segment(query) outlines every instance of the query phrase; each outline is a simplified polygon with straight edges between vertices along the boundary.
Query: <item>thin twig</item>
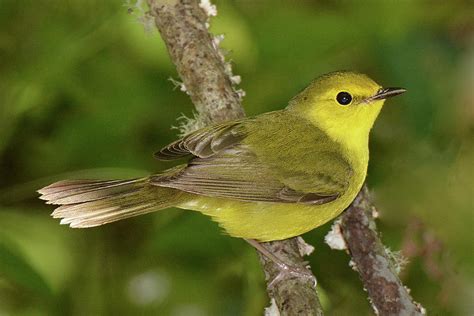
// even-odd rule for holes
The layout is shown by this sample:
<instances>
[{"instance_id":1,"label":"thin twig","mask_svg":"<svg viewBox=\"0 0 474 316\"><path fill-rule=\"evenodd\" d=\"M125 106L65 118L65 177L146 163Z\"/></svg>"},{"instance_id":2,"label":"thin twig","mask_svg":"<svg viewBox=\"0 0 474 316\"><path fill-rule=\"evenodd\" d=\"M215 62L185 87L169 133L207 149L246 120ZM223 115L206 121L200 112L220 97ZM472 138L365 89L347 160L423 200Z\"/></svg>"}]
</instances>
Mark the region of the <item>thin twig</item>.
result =
<instances>
[{"instance_id":1,"label":"thin twig","mask_svg":"<svg viewBox=\"0 0 474 316\"><path fill-rule=\"evenodd\" d=\"M341 227L342 233L351 256L352 256L353 266L358 272L370 299L373 308L376 314L383 315L423 315L426 313L424 308L413 300L409 293L408 289L403 285L396 271L395 267L379 237L376 227L373 214L375 210L370 200L368 189L365 185L354 201L342 216Z\"/></svg>"},{"instance_id":2,"label":"thin twig","mask_svg":"<svg viewBox=\"0 0 474 316\"><path fill-rule=\"evenodd\" d=\"M205 124L244 117L244 112L240 102L240 94L233 86L233 76L219 49L215 39L208 31L209 7L209 1L187 0L147 0L152 14L155 19L155 23L168 49L171 59L176 66L179 75L183 81L184 88L194 104L199 114L198 119ZM296 277L283 280L274 285L269 293L270 298L276 302L280 315L322 315L322 310L315 290L307 278ZM302 264L303 260L299 250L299 241L295 238L288 240L268 243L264 246L291 265L298 266ZM277 274L277 268L274 263L261 257L267 281L272 279Z\"/></svg>"}]
</instances>

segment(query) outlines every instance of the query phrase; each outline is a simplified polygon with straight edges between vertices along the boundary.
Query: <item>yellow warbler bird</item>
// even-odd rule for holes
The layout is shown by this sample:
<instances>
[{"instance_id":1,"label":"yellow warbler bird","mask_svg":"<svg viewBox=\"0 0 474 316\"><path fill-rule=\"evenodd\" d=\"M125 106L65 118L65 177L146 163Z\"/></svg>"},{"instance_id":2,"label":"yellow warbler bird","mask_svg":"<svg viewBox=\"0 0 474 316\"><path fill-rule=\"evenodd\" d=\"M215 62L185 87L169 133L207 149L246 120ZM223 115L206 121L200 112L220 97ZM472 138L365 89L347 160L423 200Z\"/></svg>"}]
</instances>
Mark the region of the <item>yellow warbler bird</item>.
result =
<instances>
[{"instance_id":1,"label":"yellow warbler bird","mask_svg":"<svg viewBox=\"0 0 474 316\"><path fill-rule=\"evenodd\" d=\"M210 216L231 236L262 241L280 240L299 235L320 226L338 215L352 202L365 180L369 157L368 141L370 131L386 99L406 91L400 88L383 88L365 75L351 72L336 72L318 77L304 90L290 101L287 108L253 117L216 124L191 133L160 150L154 155L161 160L189 158L187 163L148 177L139 179L98 181L94 180L69 180L57 182L39 190L40 196L50 204L60 205L51 215L56 218L62 218L61 223L80 228L96 226L170 207L176 207L200 212Z\"/></svg>"}]
</instances>

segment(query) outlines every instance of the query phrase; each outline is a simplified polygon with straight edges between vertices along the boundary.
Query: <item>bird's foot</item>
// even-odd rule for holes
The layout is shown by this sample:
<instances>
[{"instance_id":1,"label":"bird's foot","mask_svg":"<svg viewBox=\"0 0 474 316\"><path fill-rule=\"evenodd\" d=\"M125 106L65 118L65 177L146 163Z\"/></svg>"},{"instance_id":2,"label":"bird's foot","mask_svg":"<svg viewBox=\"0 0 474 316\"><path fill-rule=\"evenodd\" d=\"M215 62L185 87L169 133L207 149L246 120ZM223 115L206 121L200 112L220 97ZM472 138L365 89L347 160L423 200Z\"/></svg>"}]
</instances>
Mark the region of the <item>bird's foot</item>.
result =
<instances>
[{"instance_id":1,"label":"bird's foot","mask_svg":"<svg viewBox=\"0 0 474 316\"><path fill-rule=\"evenodd\" d=\"M273 289L275 285L284 280L292 278L300 278L305 279L311 282L312 286L315 288L317 284L317 280L316 278L309 269L308 262L304 261L301 266L291 266L282 262L275 263L278 265L279 272L275 278L269 282L267 288L269 289Z\"/></svg>"},{"instance_id":2,"label":"bird's foot","mask_svg":"<svg viewBox=\"0 0 474 316\"><path fill-rule=\"evenodd\" d=\"M298 266L289 265L280 258L268 250L266 247L255 240L249 239L245 240L254 247L268 259L274 263L278 268L279 272L275 278L268 283L268 289L272 289L276 284L284 280L292 278L300 278L310 280L314 288L317 286L317 281L315 277L312 273L309 268L308 262L304 261Z\"/></svg>"}]
</instances>

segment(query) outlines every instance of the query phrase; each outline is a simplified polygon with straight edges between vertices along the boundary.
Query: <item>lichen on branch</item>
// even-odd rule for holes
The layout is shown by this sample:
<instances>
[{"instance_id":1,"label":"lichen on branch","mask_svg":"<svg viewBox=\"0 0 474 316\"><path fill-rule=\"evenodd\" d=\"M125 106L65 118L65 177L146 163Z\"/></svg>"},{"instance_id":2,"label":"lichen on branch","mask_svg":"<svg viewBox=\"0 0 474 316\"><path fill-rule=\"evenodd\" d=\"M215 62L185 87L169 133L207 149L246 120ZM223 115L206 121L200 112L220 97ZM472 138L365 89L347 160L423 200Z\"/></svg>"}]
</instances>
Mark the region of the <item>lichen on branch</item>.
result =
<instances>
[{"instance_id":1,"label":"lichen on branch","mask_svg":"<svg viewBox=\"0 0 474 316\"><path fill-rule=\"evenodd\" d=\"M365 185L351 205L342 216L340 227L349 252L352 258L351 263L352 268L358 272L365 288L368 292L369 300L375 313L382 315L425 315L426 311L419 303L416 303L410 295L408 290L403 284L398 276L398 269L400 268L392 259L393 256L387 252L387 248L382 243L379 236L374 219L374 208L371 202L367 187Z\"/></svg>"},{"instance_id":2,"label":"lichen on branch","mask_svg":"<svg viewBox=\"0 0 474 316\"><path fill-rule=\"evenodd\" d=\"M241 95L234 86L233 76L229 71L230 67L224 59L215 39L208 31L208 25L209 13L214 13L215 11L208 1L162 0L148 0L151 14L155 19L156 25L167 47L169 54L188 93L199 114L198 119L205 124L244 117L244 111L240 104Z\"/></svg>"}]
</instances>

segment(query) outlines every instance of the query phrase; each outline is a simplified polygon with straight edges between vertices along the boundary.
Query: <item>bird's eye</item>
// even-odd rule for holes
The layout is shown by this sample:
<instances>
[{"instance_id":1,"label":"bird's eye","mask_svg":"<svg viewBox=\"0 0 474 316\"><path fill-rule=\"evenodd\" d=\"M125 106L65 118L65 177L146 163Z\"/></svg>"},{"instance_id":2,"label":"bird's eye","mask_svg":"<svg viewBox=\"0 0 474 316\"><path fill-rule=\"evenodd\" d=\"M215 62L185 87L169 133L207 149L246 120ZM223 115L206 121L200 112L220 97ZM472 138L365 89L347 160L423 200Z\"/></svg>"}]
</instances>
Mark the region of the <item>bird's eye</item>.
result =
<instances>
[{"instance_id":1,"label":"bird's eye","mask_svg":"<svg viewBox=\"0 0 474 316\"><path fill-rule=\"evenodd\" d=\"M350 104L352 100L352 95L347 92L339 92L336 97L337 102L342 105L346 105Z\"/></svg>"}]
</instances>

